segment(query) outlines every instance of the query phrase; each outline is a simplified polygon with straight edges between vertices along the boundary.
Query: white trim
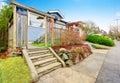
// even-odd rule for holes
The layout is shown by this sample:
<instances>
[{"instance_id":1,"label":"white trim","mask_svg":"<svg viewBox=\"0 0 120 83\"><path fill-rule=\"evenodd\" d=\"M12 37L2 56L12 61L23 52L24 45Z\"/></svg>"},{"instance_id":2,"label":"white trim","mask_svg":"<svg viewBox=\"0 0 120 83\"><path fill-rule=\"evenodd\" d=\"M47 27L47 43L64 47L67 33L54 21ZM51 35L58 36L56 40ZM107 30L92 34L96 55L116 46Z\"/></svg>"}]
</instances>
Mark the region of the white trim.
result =
<instances>
[{"instance_id":1,"label":"white trim","mask_svg":"<svg viewBox=\"0 0 120 83\"><path fill-rule=\"evenodd\" d=\"M51 10L47 12L50 13L55 13L56 12L61 15L61 16L64 20L64 15L58 10Z\"/></svg>"}]
</instances>

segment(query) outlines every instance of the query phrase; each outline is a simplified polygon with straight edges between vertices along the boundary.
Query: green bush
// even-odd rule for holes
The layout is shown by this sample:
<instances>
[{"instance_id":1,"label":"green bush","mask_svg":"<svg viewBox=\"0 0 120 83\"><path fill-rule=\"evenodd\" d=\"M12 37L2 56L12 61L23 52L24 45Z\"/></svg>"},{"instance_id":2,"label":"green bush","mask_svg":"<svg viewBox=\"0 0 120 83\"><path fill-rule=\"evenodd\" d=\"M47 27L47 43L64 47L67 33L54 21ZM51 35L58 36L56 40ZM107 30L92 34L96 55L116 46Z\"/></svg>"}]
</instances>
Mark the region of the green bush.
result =
<instances>
[{"instance_id":1,"label":"green bush","mask_svg":"<svg viewBox=\"0 0 120 83\"><path fill-rule=\"evenodd\" d=\"M109 38L104 36L94 35L88 35L86 39L87 41L98 44L109 46L114 46L115 44L113 40Z\"/></svg>"}]
</instances>

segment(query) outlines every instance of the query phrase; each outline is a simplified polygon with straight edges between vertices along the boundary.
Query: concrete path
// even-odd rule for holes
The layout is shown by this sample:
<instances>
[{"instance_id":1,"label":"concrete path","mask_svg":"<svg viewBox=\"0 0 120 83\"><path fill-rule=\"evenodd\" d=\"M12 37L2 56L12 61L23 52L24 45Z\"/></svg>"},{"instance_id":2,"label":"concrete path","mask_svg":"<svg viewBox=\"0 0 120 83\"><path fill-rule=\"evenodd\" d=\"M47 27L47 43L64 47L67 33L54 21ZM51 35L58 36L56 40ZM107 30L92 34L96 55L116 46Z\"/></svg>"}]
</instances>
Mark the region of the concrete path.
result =
<instances>
[{"instance_id":1,"label":"concrete path","mask_svg":"<svg viewBox=\"0 0 120 83\"><path fill-rule=\"evenodd\" d=\"M96 83L120 83L120 42L116 42L116 46L109 51L106 57L105 61L101 70L98 76Z\"/></svg>"},{"instance_id":2,"label":"concrete path","mask_svg":"<svg viewBox=\"0 0 120 83\"><path fill-rule=\"evenodd\" d=\"M108 51L109 50L93 50L94 53L88 57L83 61L79 63L78 64L71 67L65 68L61 68L50 73L44 76L39 79L38 83L95 83L96 80L100 70L101 70L101 68L105 59L106 55Z\"/></svg>"}]
</instances>

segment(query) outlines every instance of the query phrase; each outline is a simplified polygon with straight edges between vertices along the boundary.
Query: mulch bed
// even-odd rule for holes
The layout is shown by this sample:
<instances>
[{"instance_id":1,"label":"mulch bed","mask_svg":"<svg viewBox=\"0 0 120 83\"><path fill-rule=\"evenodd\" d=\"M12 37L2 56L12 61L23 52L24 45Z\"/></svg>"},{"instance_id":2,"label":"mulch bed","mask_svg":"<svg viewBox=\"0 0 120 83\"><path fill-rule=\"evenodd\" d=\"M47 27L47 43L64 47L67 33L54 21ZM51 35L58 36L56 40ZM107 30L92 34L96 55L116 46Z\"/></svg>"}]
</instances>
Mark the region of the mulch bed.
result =
<instances>
[{"instance_id":1,"label":"mulch bed","mask_svg":"<svg viewBox=\"0 0 120 83\"><path fill-rule=\"evenodd\" d=\"M8 51L0 53L0 57L1 59L5 59L9 57L10 57L10 53Z\"/></svg>"},{"instance_id":2,"label":"mulch bed","mask_svg":"<svg viewBox=\"0 0 120 83\"><path fill-rule=\"evenodd\" d=\"M61 46L53 46L52 48L56 51L57 51L61 48L65 48L67 50L71 50L72 47L79 47L88 48L86 49L91 50L89 46L87 45L89 44L79 44L77 45L73 45ZM92 53L92 52L91 51L91 53Z\"/></svg>"}]
</instances>

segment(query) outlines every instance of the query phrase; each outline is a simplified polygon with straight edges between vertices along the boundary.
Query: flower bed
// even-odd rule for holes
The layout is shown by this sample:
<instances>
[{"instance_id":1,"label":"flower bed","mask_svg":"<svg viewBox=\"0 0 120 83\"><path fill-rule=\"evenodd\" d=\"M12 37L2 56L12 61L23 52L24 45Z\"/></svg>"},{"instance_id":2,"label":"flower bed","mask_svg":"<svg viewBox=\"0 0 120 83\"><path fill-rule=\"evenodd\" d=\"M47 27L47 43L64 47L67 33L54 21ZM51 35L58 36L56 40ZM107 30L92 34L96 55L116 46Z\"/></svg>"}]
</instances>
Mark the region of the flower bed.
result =
<instances>
[{"instance_id":1,"label":"flower bed","mask_svg":"<svg viewBox=\"0 0 120 83\"><path fill-rule=\"evenodd\" d=\"M62 59L63 60L65 60L63 61L67 64L66 65L70 66L77 63L82 60L84 59L91 54L92 54L90 47L86 44L78 44L80 45L76 45L62 46L56 46L52 47L56 52Z\"/></svg>"}]
</instances>

